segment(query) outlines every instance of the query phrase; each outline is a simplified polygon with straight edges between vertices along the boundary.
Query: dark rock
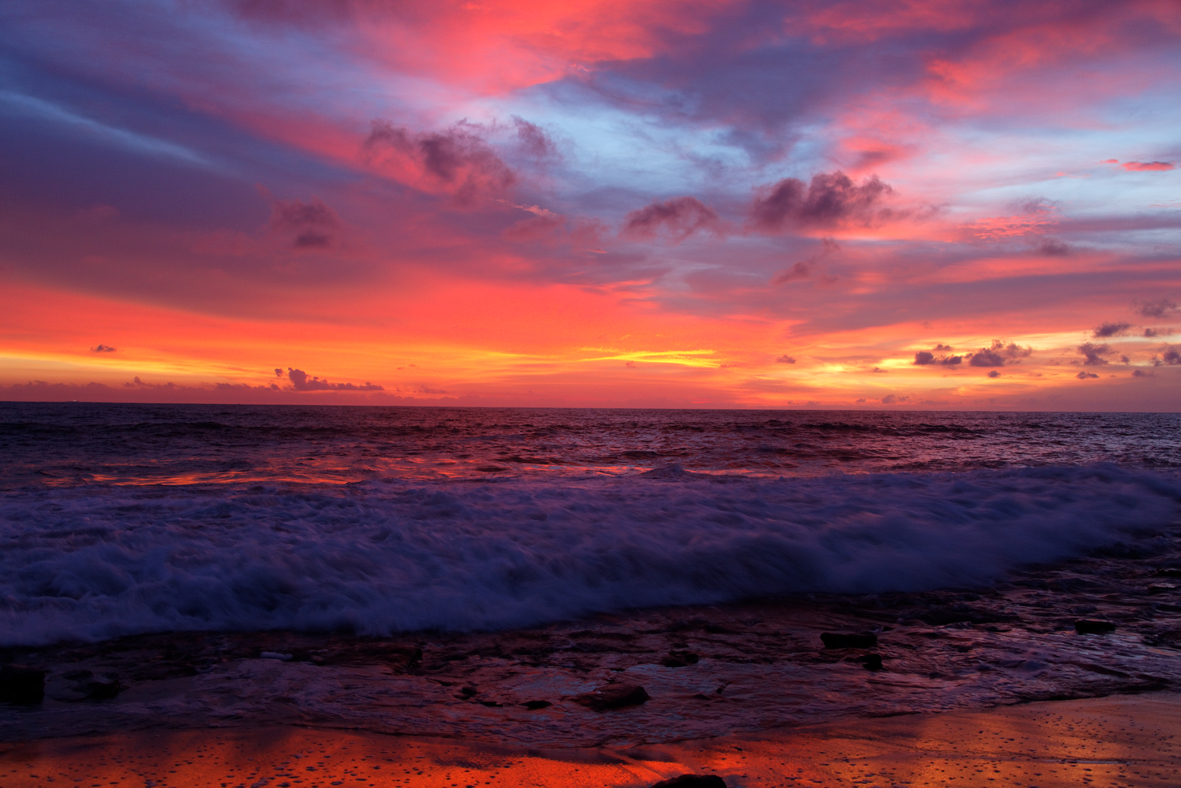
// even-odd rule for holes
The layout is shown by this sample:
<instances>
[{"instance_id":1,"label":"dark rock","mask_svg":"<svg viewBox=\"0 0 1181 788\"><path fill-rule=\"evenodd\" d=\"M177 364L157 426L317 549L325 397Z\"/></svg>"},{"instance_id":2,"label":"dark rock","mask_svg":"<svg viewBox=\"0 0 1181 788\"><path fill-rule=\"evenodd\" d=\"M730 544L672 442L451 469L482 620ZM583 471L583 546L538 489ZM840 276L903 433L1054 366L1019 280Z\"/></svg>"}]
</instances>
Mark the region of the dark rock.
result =
<instances>
[{"instance_id":1,"label":"dark rock","mask_svg":"<svg viewBox=\"0 0 1181 788\"><path fill-rule=\"evenodd\" d=\"M607 711L642 704L651 698L642 686L626 683L604 685L591 692L575 696L571 700L578 704L596 711Z\"/></svg>"},{"instance_id":2,"label":"dark rock","mask_svg":"<svg viewBox=\"0 0 1181 788\"><path fill-rule=\"evenodd\" d=\"M1177 590L1177 585L1170 583L1155 583L1148 586L1148 593L1153 595L1173 592Z\"/></svg>"},{"instance_id":3,"label":"dark rock","mask_svg":"<svg viewBox=\"0 0 1181 788\"><path fill-rule=\"evenodd\" d=\"M696 664L699 660L699 656L693 652L685 651L671 651L666 657L661 660L661 665L671 668L684 667L692 664Z\"/></svg>"},{"instance_id":4,"label":"dark rock","mask_svg":"<svg viewBox=\"0 0 1181 788\"><path fill-rule=\"evenodd\" d=\"M110 699L116 697L123 688L117 674L110 673L106 674L96 674L84 683L84 691L89 699Z\"/></svg>"},{"instance_id":5,"label":"dark rock","mask_svg":"<svg viewBox=\"0 0 1181 788\"><path fill-rule=\"evenodd\" d=\"M878 671L883 669L882 658L879 654L873 653L860 658L857 661L861 662L864 668L871 671Z\"/></svg>"},{"instance_id":6,"label":"dark rock","mask_svg":"<svg viewBox=\"0 0 1181 788\"><path fill-rule=\"evenodd\" d=\"M877 645L877 636L872 633L831 633L827 632L820 635L825 647L829 649L846 648L872 648Z\"/></svg>"},{"instance_id":7,"label":"dark rock","mask_svg":"<svg viewBox=\"0 0 1181 788\"><path fill-rule=\"evenodd\" d=\"M549 707L553 704L549 701L543 700L533 700L525 702L521 705L530 710L537 710Z\"/></svg>"},{"instance_id":8,"label":"dark rock","mask_svg":"<svg viewBox=\"0 0 1181 788\"><path fill-rule=\"evenodd\" d=\"M725 780L715 775L701 775L685 774L677 777L655 783L651 788L726 788Z\"/></svg>"},{"instance_id":9,"label":"dark rock","mask_svg":"<svg viewBox=\"0 0 1181 788\"><path fill-rule=\"evenodd\" d=\"M0 668L0 701L24 704L32 704L41 702L44 696L44 687L45 671L17 665L7 665Z\"/></svg>"},{"instance_id":10,"label":"dark rock","mask_svg":"<svg viewBox=\"0 0 1181 788\"><path fill-rule=\"evenodd\" d=\"M1078 634L1103 634L1115 631L1116 626L1113 622L1093 619L1081 619L1074 622L1075 629Z\"/></svg>"}]
</instances>

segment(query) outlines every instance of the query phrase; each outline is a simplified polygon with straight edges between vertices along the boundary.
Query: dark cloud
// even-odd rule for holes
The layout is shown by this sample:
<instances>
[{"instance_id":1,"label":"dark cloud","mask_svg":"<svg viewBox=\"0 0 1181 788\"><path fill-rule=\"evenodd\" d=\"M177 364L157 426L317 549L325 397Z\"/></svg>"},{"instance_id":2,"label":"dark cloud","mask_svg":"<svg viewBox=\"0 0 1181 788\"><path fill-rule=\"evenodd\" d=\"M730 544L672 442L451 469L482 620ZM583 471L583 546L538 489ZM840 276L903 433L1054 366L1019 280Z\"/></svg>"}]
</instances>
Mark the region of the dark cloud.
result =
<instances>
[{"instance_id":1,"label":"dark cloud","mask_svg":"<svg viewBox=\"0 0 1181 788\"><path fill-rule=\"evenodd\" d=\"M1039 240L1034 249L1035 253L1045 256L1055 257L1068 256L1072 251L1071 247L1065 243L1055 238L1047 237Z\"/></svg>"},{"instance_id":2,"label":"dark cloud","mask_svg":"<svg viewBox=\"0 0 1181 788\"><path fill-rule=\"evenodd\" d=\"M1000 377L1001 373L995 369L989 371L987 376L994 379Z\"/></svg>"},{"instance_id":3,"label":"dark cloud","mask_svg":"<svg viewBox=\"0 0 1181 788\"><path fill-rule=\"evenodd\" d=\"M1088 341L1077 348L1078 353L1085 357L1083 364L1086 366L1094 366L1105 365L1109 363L1103 356L1112 352L1111 348L1106 344L1097 345Z\"/></svg>"},{"instance_id":4,"label":"dark cloud","mask_svg":"<svg viewBox=\"0 0 1181 788\"><path fill-rule=\"evenodd\" d=\"M101 343L90 348L91 352L100 353L111 353L116 352L116 348Z\"/></svg>"},{"instance_id":5,"label":"dark cloud","mask_svg":"<svg viewBox=\"0 0 1181 788\"><path fill-rule=\"evenodd\" d=\"M1133 303L1133 307L1137 313L1144 317L1153 318L1163 318L1170 314L1178 310L1178 305L1174 302L1167 298L1163 297L1149 301L1137 301Z\"/></svg>"},{"instance_id":6,"label":"dark cloud","mask_svg":"<svg viewBox=\"0 0 1181 788\"><path fill-rule=\"evenodd\" d=\"M1033 351L1031 347L1022 347L1014 343L1005 343L1001 340L994 340L991 346L966 355L970 365L976 367L998 367L1013 363L1019 363L1019 359L1030 356Z\"/></svg>"},{"instance_id":7,"label":"dark cloud","mask_svg":"<svg viewBox=\"0 0 1181 788\"><path fill-rule=\"evenodd\" d=\"M271 198L271 215L268 227L272 233L291 239L293 247L305 249L326 248L335 246L342 224L336 213L317 197L306 203L297 200L285 201Z\"/></svg>"},{"instance_id":8,"label":"dark cloud","mask_svg":"<svg viewBox=\"0 0 1181 788\"><path fill-rule=\"evenodd\" d=\"M787 178L760 190L750 208L749 224L756 230L769 233L778 232L791 227L831 227L850 222L869 223L877 216L876 210L883 198L894 193L892 188L873 175L858 186L843 171L816 174L807 186L799 179Z\"/></svg>"},{"instance_id":9,"label":"dark cloud","mask_svg":"<svg viewBox=\"0 0 1181 788\"><path fill-rule=\"evenodd\" d=\"M1167 345L1162 347L1158 365L1162 364L1171 365L1181 365L1181 345L1177 345L1171 346Z\"/></svg>"},{"instance_id":10,"label":"dark cloud","mask_svg":"<svg viewBox=\"0 0 1181 788\"><path fill-rule=\"evenodd\" d=\"M1124 334L1132 326L1128 323L1124 322L1105 322L1093 330L1093 338L1107 338Z\"/></svg>"},{"instance_id":11,"label":"dark cloud","mask_svg":"<svg viewBox=\"0 0 1181 788\"><path fill-rule=\"evenodd\" d=\"M1097 374L1084 371L1080 371L1076 376L1077 379L1082 380L1091 379L1095 379L1099 377Z\"/></svg>"},{"instance_id":12,"label":"dark cloud","mask_svg":"<svg viewBox=\"0 0 1181 788\"><path fill-rule=\"evenodd\" d=\"M281 368L275 368L274 371L276 377L283 377L285 373L284 372Z\"/></svg>"},{"instance_id":13,"label":"dark cloud","mask_svg":"<svg viewBox=\"0 0 1181 788\"><path fill-rule=\"evenodd\" d=\"M913 365L931 365L954 366L958 365L962 363L963 357L959 356L948 356L936 357L932 352L924 351L920 351L915 354Z\"/></svg>"},{"instance_id":14,"label":"dark cloud","mask_svg":"<svg viewBox=\"0 0 1181 788\"><path fill-rule=\"evenodd\" d=\"M720 223L717 214L694 197L685 196L650 204L627 215L622 232L626 236L638 238L653 238L662 232L666 234L675 242L679 243L700 230L720 230Z\"/></svg>"},{"instance_id":15,"label":"dark cloud","mask_svg":"<svg viewBox=\"0 0 1181 788\"><path fill-rule=\"evenodd\" d=\"M1148 327L1144 329L1143 336L1148 338L1171 335L1174 333L1174 329L1170 327Z\"/></svg>"},{"instance_id":16,"label":"dark cloud","mask_svg":"<svg viewBox=\"0 0 1181 788\"><path fill-rule=\"evenodd\" d=\"M541 160L558 158L558 150L550 136L539 126L515 115L511 118L516 129L518 143L523 151L533 158Z\"/></svg>"},{"instance_id":17,"label":"dark cloud","mask_svg":"<svg viewBox=\"0 0 1181 788\"><path fill-rule=\"evenodd\" d=\"M1003 366L1006 362L1005 358L995 351L988 349L982 349L979 351L968 355L970 365L976 367L996 367Z\"/></svg>"},{"instance_id":18,"label":"dark cloud","mask_svg":"<svg viewBox=\"0 0 1181 788\"><path fill-rule=\"evenodd\" d=\"M906 402L910 400L910 396L899 397L894 394L889 394L881 399L882 404L887 405Z\"/></svg>"},{"instance_id":19,"label":"dark cloud","mask_svg":"<svg viewBox=\"0 0 1181 788\"><path fill-rule=\"evenodd\" d=\"M441 132L414 133L385 121L373 121L371 132L363 146L368 155L375 157L385 155L409 160L429 178L450 190L459 205L469 206L484 198L501 196L517 182L517 176L486 142L479 126L462 121Z\"/></svg>"},{"instance_id":20,"label":"dark cloud","mask_svg":"<svg viewBox=\"0 0 1181 788\"><path fill-rule=\"evenodd\" d=\"M954 350L952 346L940 343L935 346L934 350L937 352L942 351L949 351Z\"/></svg>"},{"instance_id":21,"label":"dark cloud","mask_svg":"<svg viewBox=\"0 0 1181 788\"><path fill-rule=\"evenodd\" d=\"M1155 377L1155 374L1145 370L1137 369L1132 372L1132 377Z\"/></svg>"},{"instance_id":22,"label":"dark cloud","mask_svg":"<svg viewBox=\"0 0 1181 788\"><path fill-rule=\"evenodd\" d=\"M329 383L326 379L322 380L317 377L309 377L303 370L288 368L287 375L295 391L382 391L385 387L367 382L361 385L349 383Z\"/></svg>"},{"instance_id":23,"label":"dark cloud","mask_svg":"<svg viewBox=\"0 0 1181 788\"><path fill-rule=\"evenodd\" d=\"M777 358L776 363L793 364L797 363L795 358L785 354Z\"/></svg>"}]
</instances>

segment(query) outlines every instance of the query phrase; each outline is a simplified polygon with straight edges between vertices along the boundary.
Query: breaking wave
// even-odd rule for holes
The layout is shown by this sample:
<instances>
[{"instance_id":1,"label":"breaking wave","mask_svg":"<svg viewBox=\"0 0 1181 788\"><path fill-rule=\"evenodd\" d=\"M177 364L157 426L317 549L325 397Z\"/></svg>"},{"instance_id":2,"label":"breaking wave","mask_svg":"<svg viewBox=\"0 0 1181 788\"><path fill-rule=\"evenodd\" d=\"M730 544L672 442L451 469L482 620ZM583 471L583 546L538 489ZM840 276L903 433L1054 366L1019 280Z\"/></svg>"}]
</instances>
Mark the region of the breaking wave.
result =
<instances>
[{"instance_id":1,"label":"breaking wave","mask_svg":"<svg viewBox=\"0 0 1181 788\"><path fill-rule=\"evenodd\" d=\"M985 584L1019 564L1059 560L1166 528L1176 521L1181 484L1175 476L1101 465L938 474L890 474L772 479L698 477L673 468L645 476L416 484L377 482L346 486L300 486L25 489L0 496L0 645L38 644L67 639L95 640L156 630L345 630L374 635L426 629L454 630L511 628L636 607L714 603L802 592L874 592Z\"/></svg>"}]
</instances>

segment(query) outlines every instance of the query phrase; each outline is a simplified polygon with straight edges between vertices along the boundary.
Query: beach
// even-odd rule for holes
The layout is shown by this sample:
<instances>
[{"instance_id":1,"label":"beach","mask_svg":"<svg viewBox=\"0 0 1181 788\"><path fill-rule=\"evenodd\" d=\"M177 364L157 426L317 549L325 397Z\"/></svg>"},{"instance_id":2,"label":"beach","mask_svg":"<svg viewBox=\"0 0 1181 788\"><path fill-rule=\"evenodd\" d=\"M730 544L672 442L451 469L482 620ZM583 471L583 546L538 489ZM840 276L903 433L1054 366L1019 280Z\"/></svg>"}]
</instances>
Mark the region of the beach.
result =
<instances>
[{"instance_id":1,"label":"beach","mask_svg":"<svg viewBox=\"0 0 1181 788\"><path fill-rule=\"evenodd\" d=\"M248 786L419 786L433 788L492 786L646 786L683 774L718 774L729 787L758 788L774 786L1015 786L1062 787L1174 786L1181 766L1181 698L1173 692L1148 695L1034 703L979 712L955 712L864 720L724 737L628 747L566 748L526 748L471 741L300 727L152 731L0 745L0 780L11 788L48 785L244 788Z\"/></svg>"}]
</instances>

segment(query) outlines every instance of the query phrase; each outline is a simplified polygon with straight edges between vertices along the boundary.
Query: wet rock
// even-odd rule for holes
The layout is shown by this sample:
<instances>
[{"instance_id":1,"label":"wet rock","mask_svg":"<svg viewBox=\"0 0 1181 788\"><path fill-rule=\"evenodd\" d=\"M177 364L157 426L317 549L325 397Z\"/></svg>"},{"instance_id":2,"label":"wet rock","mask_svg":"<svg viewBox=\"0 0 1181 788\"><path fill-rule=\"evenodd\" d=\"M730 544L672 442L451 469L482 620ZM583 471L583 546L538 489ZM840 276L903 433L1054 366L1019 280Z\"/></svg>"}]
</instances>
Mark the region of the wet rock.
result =
<instances>
[{"instance_id":1,"label":"wet rock","mask_svg":"<svg viewBox=\"0 0 1181 788\"><path fill-rule=\"evenodd\" d=\"M820 635L826 649L851 648L874 648L877 644L877 636L872 633L835 633L827 632Z\"/></svg>"},{"instance_id":2,"label":"wet rock","mask_svg":"<svg viewBox=\"0 0 1181 788\"><path fill-rule=\"evenodd\" d=\"M1115 631L1117 625L1112 622L1103 620L1091 619L1079 619L1074 624L1075 629L1078 634L1105 634Z\"/></svg>"},{"instance_id":3,"label":"wet rock","mask_svg":"<svg viewBox=\"0 0 1181 788\"><path fill-rule=\"evenodd\" d=\"M553 704L549 701L543 700L531 700L520 704L529 710L537 710L549 707Z\"/></svg>"},{"instance_id":4,"label":"wet rock","mask_svg":"<svg viewBox=\"0 0 1181 788\"><path fill-rule=\"evenodd\" d=\"M655 783L651 788L726 788L726 784L723 779L715 775L703 775L685 774L677 777Z\"/></svg>"},{"instance_id":5,"label":"wet rock","mask_svg":"<svg viewBox=\"0 0 1181 788\"><path fill-rule=\"evenodd\" d=\"M617 683L602 686L591 692L575 696L571 700L578 704L595 711L605 711L642 704L651 698L643 687L635 684L625 683Z\"/></svg>"},{"instance_id":6,"label":"wet rock","mask_svg":"<svg viewBox=\"0 0 1181 788\"><path fill-rule=\"evenodd\" d=\"M879 671L883 669L882 659L881 655L874 653L860 657L857 661L861 662L864 668L871 671Z\"/></svg>"},{"instance_id":7,"label":"wet rock","mask_svg":"<svg viewBox=\"0 0 1181 788\"><path fill-rule=\"evenodd\" d=\"M44 687L45 671L18 665L7 665L0 668L0 701L23 704L32 704L41 702L44 696Z\"/></svg>"},{"instance_id":8,"label":"wet rock","mask_svg":"<svg viewBox=\"0 0 1181 788\"><path fill-rule=\"evenodd\" d=\"M695 653L687 651L671 651L668 655L661 660L660 665L671 668L684 667L692 664L696 664L699 660L699 656Z\"/></svg>"}]
</instances>

